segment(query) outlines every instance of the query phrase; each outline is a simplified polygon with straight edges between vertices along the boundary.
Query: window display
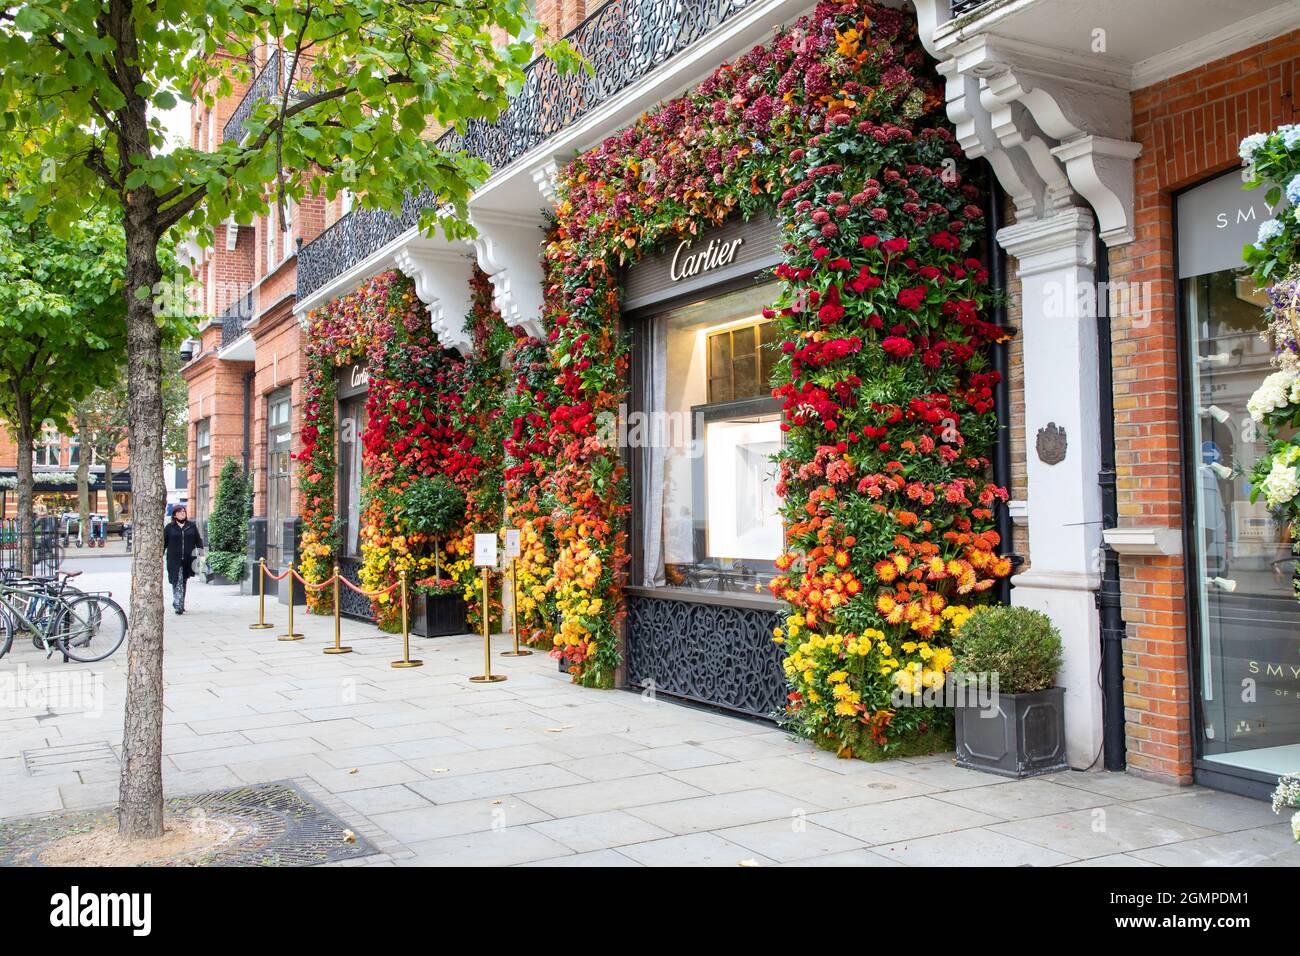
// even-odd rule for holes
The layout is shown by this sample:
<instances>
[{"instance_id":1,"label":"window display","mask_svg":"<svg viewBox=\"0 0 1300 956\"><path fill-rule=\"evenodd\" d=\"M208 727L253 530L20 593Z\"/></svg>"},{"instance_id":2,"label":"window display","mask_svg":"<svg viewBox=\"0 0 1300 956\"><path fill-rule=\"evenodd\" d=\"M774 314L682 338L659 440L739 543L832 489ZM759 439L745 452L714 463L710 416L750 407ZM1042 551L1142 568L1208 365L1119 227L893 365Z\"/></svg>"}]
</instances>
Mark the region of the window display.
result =
<instances>
[{"instance_id":1,"label":"window display","mask_svg":"<svg viewBox=\"0 0 1300 956\"><path fill-rule=\"evenodd\" d=\"M1247 401L1271 370L1269 344L1262 339L1264 298L1240 264L1240 238L1233 234L1214 244L1214 223L1243 220L1236 205L1248 206L1257 197L1239 192L1240 174L1232 173L1180 196L1180 265L1184 326L1188 341L1190 381L1186 394L1189 431L1186 451L1195 508L1194 555L1190 557L1192 588L1198 614L1193 624L1199 677L1201 758L1218 768L1233 767L1269 775L1293 771L1300 760L1300 608L1291 585L1297 566L1288 526L1260 497L1252 502L1249 468L1267 449L1268 439L1247 411ZM1181 242L1187 230L1197 231L1189 252Z\"/></svg>"},{"instance_id":2,"label":"window display","mask_svg":"<svg viewBox=\"0 0 1300 956\"><path fill-rule=\"evenodd\" d=\"M771 286L758 286L711 298L636 321L633 361L638 401L628 434L637 490L634 517L639 533L636 579L641 586L715 592L766 593L763 587L773 574L783 541L773 457L781 446L779 403L771 398L767 383L775 356L772 327L759 314L774 294Z\"/></svg>"}]
</instances>

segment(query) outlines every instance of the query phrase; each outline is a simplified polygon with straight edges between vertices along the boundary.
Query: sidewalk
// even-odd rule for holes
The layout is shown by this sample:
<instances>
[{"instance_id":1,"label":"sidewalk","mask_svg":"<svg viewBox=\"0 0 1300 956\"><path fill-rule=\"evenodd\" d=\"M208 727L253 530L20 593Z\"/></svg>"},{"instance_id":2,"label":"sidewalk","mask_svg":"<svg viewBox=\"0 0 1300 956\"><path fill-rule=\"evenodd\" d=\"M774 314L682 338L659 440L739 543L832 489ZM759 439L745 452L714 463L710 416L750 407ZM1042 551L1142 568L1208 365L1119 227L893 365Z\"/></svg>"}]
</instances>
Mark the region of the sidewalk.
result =
<instances>
[{"instance_id":1,"label":"sidewalk","mask_svg":"<svg viewBox=\"0 0 1300 956\"><path fill-rule=\"evenodd\" d=\"M1264 803L1198 788L1176 788L1121 774L1072 772L1015 782L954 767L950 754L877 764L840 760L765 725L624 692L575 688L548 657L493 658L493 669L510 677L504 684L476 685L465 680L482 669L482 642L472 637L411 641L425 667L392 669L402 642L367 625L344 621L343 640L355 653L331 657L320 651L333 638L332 619L295 615L306 640L280 643L285 608L268 602L272 631L249 631L257 600L195 582L185 617L167 616L166 657L165 787L170 795L292 778L382 851L354 865L1033 865L1037 866L1300 865L1287 824ZM0 819L108 805L116 800L126 653L97 666L49 663L27 643L15 644L0 673L67 674L74 668L103 675L103 712L0 710ZM84 585L127 593L126 573L87 571ZM493 651L507 650L507 638L497 637Z\"/></svg>"}]
</instances>

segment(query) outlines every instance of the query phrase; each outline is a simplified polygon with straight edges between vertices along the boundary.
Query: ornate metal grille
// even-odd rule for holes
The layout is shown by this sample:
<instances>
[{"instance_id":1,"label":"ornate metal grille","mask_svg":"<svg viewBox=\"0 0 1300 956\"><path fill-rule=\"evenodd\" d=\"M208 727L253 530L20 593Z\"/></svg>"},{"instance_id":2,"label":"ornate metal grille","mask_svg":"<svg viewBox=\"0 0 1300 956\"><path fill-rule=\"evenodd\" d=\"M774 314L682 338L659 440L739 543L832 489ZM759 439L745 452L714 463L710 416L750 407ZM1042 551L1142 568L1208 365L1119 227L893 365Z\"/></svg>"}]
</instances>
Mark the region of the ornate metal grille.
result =
<instances>
[{"instance_id":1,"label":"ornate metal grille","mask_svg":"<svg viewBox=\"0 0 1300 956\"><path fill-rule=\"evenodd\" d=\"M349 588L340 586L340 612L343 616L368 622L373 621L370 600L356 593ZM340 557L338 561L340 573L355 585L360 586L359 572L361 567L361 561L356 558Z\"/></svg>"},{"instance_id":2,"label":"ornate metal grille","mask_svg":"<svg viewBox=\"0 0 1300 956\"><path fill-rule=\"evenodd\" d=\"M787 692L780 647L772 641L772 632L778 621L777 612L672 599L632 595L628 596L627 673L629 683L637 687L653 686L655 692L768 718L783 706Z\"/></svg>"},{"instance_id":3,"label":"ornate metal grille","mask_svg":"<svg viewBox=\"0 0 1300 956\"><path fill-rule=\"evenodd\" d=\"M245 125L258 105L280 93L281 76L282 72L279 50L273 51L264 68L252 82L241 101L223 127L223 141L233 141L237 142L243 138Z\"/></svg>"},{"instance_id":4,"label":"ornate metal grille","mask_svg":"<svg viewBox=\"0 0 1300 956\"><path fill-rule=\"evenodd\" d=\"M300 248L297 265L297 294L300 299L310 294L418 224L422 210L435 202L431 193L424 192L404 199L401 213L396 215L383 210L357 208L340 219L313 240Z\"/></svg>"},{"instance_id":5,"label":"ornate metal grille","mask_svg":"<svg viewBox=\"0 0 1300 956\"><path fill-rule=\"evenodd\" d=\"M526 68L524 86L495 122L471 120L462 134L451 130L437 141L444 153L462 150L487 162L495 171L502 168L707 35L753 0L609 0L566 36L592 67L592 72L562 76L552 61L541 56ZM419 222L419 212L435 202L432 194L408 197L399 216L372 210L355 209L299 251L296 294L303 299Z\"/></svg>"},{"instance_id":6,"label":"ornate metal grille","mask_svg":"<svg viewBox=\"0 0 1300 956\"><path fill-rule=\"evenodd\" d=\"M992 2L992 0L952 0L951 10L951 14L953 18L962 16L980 7Z\"/></svg>"},{"instance_id":7,"label":"ornate metal grille","mask_svg":"<svg viewBox=\"0 0 1300 956\"><path fill-rule=\"evenodd\" d=\"M243 334L247 323L253 314L253 293L251 289L247 294L239 299L229 307L220 317L222 325L221 348L228 346Z\"/></svg>"}]
</instances>

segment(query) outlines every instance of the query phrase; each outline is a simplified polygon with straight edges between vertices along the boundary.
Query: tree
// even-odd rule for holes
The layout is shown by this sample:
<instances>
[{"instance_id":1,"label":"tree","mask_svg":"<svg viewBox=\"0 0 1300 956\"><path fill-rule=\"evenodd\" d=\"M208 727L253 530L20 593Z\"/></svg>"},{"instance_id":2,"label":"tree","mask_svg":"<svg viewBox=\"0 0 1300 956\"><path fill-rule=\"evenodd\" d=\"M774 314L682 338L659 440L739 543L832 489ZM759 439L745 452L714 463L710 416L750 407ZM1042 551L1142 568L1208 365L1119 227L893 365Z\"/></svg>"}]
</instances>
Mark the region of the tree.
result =
<instances>
[{"instance_id":1,"label":"tree","mask_svg":"<svg viewBox=\"0 0 1300 956\"><path fill-rule=\"evenodd\" d=\"M233 581L242 580L245 570L248 521L251 517L253 487L250 475L245 472L241 463L234 458L227 458L220 473L214 506L207 523L207 566L209 571Z\"/></svg>"},{"instance_id":2,"label":"tree","mask_svg":"<svg viewBox=\"0 0 1300 956\"><path fill-rule=\"evenodd\" d=\"M106 491L106 515L109 522L117 521L116 502L113 492L113 459L117 449L126 438L128 429L127 406L127 384L124 366L113 370L112 377L94 388L86 398L76 404L73 417L78 433L81 452L78 470L78 486L81 535L85 539L89 512L89 467L91 460L97 457L104 463L104 480Z\"/></svg>"},{"instance_id":3,"label":"tree","mask_svg":"<svg viewBox=\"0 0 1300 956\"><path fill-rule=\"evenodd\" d=\"M109 214L94 214L58 236L42 220L27 221L13 201L0 202L0 416L11 428L18 447L17 480L19 524L25 532L34 528L33 454L36 432L44 423L56 428L65 426L74 405L102 382L112 378L125 360L125 308L121 292L124 263L122 230ZM30 573L32 538L20 534L22 568Z\"/></svg>"},{"instance_id":4,"label":"tree","mask_svg":"<svg viewBox=\"0 0 1300 956\"><path fill-rule=\"evenodd\" d=\"M429 132L499 115L534 52L528 0L209 0L31 0L0 9L0 53L6 66L0 82L0 148L25 168L24 209L64 229L97 203L121 208L125 233L130 435L137 522L119 817L120 831L127 839L161 837L162 603L162 528L148 517L163 512L161 338L151 302L162 278L157 245L172 229L193 229L207 242L215 225L229 218L242 225L269 211L269 201L352 190L366 206L397 210L407 192L427 191L434 199L422 222L460 238L472 232L464 214L469 195L490 173L485 163L462 153L444 153ZM162 123L149 112L174 107L178 93L211 103L231 90L231 73L247 80L252 50L268 40L281 55L288 81L253 109L240 138L207 151L189 146L165 151ZM551 52L566 70L577 62L569 46L558 43Z\"/></svg>"}]
</instances>

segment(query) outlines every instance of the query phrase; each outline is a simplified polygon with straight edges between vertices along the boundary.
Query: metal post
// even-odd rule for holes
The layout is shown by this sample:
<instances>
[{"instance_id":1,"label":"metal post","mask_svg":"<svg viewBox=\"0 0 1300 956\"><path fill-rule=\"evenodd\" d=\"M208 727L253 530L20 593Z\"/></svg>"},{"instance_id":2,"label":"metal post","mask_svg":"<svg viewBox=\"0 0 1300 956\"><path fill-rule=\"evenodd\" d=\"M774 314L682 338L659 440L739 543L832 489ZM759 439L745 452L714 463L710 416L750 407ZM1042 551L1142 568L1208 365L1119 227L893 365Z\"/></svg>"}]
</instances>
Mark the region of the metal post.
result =
<instances>
[{"instance_id":1,"label":"metal post","mask_svg":"<svg viewBox=\"0 0 1300 956\"><path fill-rule=\"evenodd\" d=\"M391 666L395 668L405 668L422 666L423 660L411 660L409 652L409 636L408 607L406 577L406 571L402 570L399 574L400 586L403 646L403 660L392 662Z\"/></svg>"},{"instance_id":2,"label":"metal post","mask_svg":"<svg viewBox=\"0 0 1300 956\"><path fill-rule=\"evenodd\" d=\"M334 627L334 644L323 649L325 654L342 654L352 652L352 646L341 646L340 619L340 603L339 568L336 563L333 568L332 588Z\"/></svg>"},{"instance_id":3,"label":"metal post","mask_svg":"<svg viewBox=\"0 0 1300 956\"><path fill-rule=\"evenodd\" d=\"M482 598L481 611L482 633L484 645L484 674L469 677L470 682L485 683L499 682L507 679L505 675L492 675L490 664L490 616L489 593L489 573L487 567L483 567L481 571L482 581Z\"/></svg>"},{"instance_id":4,"label":"metal post","mask_svg":"<svg viewBox=\"0 0 1300 956\"><path fill-rule=\"evenodd\" d=\"M514 650L503 652L501 656L515 657L530 656L533 652L529 650L520 648L518 618L517 610L518 606L517 571L517 559L512 557L511 562L512 615L512 629L514 640Z\"/></svg>"},{"instance_id":5,"label":"metal post","mask_svg":"<svg viewBox=\"0 0 1300 956\"><path fill-rule=\"evenodd\" d=\"M295 641L303 639L304 634L294 631L293 566L290 562L285 579L288 584L288 629L286 633L277 636L277 640L284 641Z\"/></svg>"},{"instance_id":6,"label":"metal post","mask_svg":"<svg viewBox=\"0 0 1300 956\"><path fill-rule=\"evenodd\" d=\"M265 576L265 558L259 558L258 567L259 603L259 618L257 623L249 625L249 629L268 629L273 626L265 621L265 594L264 590Z\"/></svg>"}]
</instances>

